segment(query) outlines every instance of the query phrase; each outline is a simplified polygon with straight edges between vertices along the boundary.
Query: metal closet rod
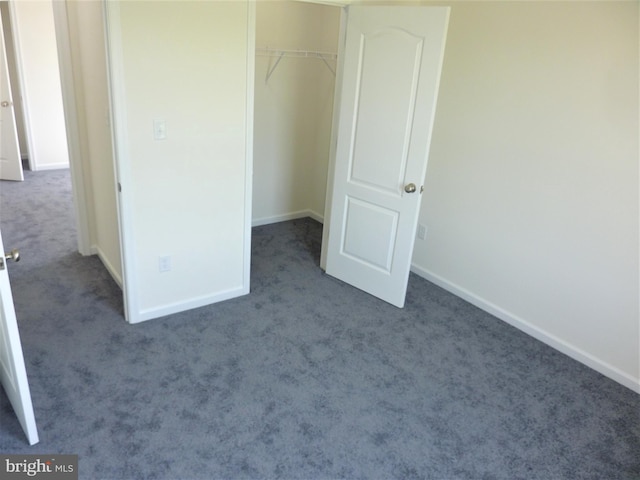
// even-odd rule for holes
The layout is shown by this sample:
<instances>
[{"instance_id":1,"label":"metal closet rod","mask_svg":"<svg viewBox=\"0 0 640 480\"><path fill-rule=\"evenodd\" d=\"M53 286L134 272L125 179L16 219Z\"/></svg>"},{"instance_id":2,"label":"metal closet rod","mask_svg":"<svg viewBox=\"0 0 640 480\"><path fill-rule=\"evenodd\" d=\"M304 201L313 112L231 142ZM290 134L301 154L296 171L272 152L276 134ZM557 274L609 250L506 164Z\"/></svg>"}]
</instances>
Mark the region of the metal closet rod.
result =
<instances>
[{"instance_id":1,"label":"metal closet rod","mask_svg":"<svg viewBox=\"0 0 640 480\"><path fill-rule=\"evenodd\" d=\"M269 70L265 79L266 84L280 62L284 57L301 58L320 58L335 77L335 70L328 62L328 60L337 60L337 53L329 52L302 50L270 49L272 48L256 48L256 56L278 57L273 66Z\"/></svg>"}]
</instances>

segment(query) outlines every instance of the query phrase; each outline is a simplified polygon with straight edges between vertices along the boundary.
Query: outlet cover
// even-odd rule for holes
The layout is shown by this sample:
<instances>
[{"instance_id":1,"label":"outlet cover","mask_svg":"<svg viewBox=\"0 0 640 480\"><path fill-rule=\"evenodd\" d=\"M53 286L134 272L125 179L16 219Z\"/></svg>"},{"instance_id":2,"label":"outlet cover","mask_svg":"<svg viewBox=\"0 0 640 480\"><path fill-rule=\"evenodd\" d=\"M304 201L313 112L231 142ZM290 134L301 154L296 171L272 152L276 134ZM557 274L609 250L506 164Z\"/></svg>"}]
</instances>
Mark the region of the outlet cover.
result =
<instances>
[{"instance_id":1,"label":"outlet cover","mask_svg":"<svg viewBox=\"0 0 640 480\"><path fill-rule=\"evenodd\" d=\"M158 262L159 272L164 273L162 272L167 272L171 271L171 257L169 256L161 256L158 258Z\"/></svg>"},{"instance_id":2,"label":"outlet cover","mask_svg":"<svg viewBox=\"0 0 640 480\"><path fill-rule=\"evenodd\" d=\"M424 240L426 239L427 229L426 225L424 225L420 224L418 227L417 237L422 240Z\"/></svg>"}]
</instances>

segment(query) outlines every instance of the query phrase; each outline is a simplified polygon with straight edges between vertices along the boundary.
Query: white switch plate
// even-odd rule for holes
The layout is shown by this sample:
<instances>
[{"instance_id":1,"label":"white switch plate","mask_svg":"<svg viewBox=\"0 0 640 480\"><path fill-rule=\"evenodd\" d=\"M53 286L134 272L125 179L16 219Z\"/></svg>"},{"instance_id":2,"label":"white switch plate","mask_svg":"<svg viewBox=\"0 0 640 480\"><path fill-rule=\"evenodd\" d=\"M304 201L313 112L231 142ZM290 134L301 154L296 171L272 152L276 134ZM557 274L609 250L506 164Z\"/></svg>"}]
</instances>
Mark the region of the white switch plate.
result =
<instances>
[{"instance_id":1,"label":"white switch plate","mask_svg":"<svg viewBox=\"0 0 640 480\"><path fill-rule=\"evenodd\" d=\"M153 135L155 140L162 140L166 139L167 134L166 127L166 121L159 119L155 119L153 122Z\"/></svg>"}]
</instances>

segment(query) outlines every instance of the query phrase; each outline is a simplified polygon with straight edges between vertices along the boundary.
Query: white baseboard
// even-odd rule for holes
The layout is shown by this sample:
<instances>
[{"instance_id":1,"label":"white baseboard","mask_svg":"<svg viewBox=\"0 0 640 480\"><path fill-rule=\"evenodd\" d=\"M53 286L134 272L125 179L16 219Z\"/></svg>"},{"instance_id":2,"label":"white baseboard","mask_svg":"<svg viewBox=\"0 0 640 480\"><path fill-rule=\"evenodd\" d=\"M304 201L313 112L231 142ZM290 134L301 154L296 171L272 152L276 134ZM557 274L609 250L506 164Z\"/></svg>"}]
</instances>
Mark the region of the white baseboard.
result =
<instances>
[{"instance_id":1,"label":"white baseboard","mask_svg":"<svg viewBox=\"0 0 640 480\"><path fill-rule=\"evenodd\" d=\"M640 379L635 378L630 375L557 337L521 318L459 286L417 265L412 264L411 270L418 275L489 313L542 342L578 361L637 393L640 393Z\"/></svg>"},{"instance_id":2,"label":"white baseboard","mask_svg":"<svg viewBox=\"0 0 640 480\"><path fill-rule=\"evenodd\" d=\"M34 171L56 170L63 169L69 169L70 167L69 163L59 163L55 164L35 165L34 166Z\"/></svg>"},{"instance_id":3,"label":"white baseboard","mask_svg":"<svg viewBox=\"0 0 640 480\"><path fill-rule=\"evenodd\" d=\"M253 227L271 224L286 221L309 217L321 223L325 223L324 222L323 216L309 209L273 216L260 218L252 220L252 225Z\"/></svg>"},{"instance_id":4,"label":"white baseboard","mask_svg":"<svg viewBox=\"0 0 640 480\"><path fill-rule=\"evenodd\" d=\"M97 255L111 276L121 289L123 284L122 279L113 265L107 258L103 251L97 246L93 245L91 248L91 253Z\"/></svg>"},{"instance_id":5,"label":"white baseboard","mask_svg":"<svg viewBox=\"0 0 640 480\"><path fill-rule=\"evenodd\" d=\"M194 298L189 300L169 304L162 306L149 309L141 310L135 319L129 323L138 323L197 308L205 306L238 297L249 293L249 285L245 286L241 286L213 294Z\"/></svg>"}]
</instances>

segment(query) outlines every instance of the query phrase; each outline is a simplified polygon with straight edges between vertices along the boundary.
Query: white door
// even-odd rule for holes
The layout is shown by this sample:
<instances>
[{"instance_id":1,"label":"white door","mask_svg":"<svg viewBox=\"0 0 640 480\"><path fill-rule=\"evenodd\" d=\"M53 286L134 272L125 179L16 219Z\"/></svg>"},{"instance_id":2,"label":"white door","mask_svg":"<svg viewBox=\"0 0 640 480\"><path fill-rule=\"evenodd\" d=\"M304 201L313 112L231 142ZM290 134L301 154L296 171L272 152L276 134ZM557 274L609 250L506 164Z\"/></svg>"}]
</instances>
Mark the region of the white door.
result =
<instances>
[{"instance_id":1,"label":"white door","mask_svg":"<svg viewBox=\"0 0 640 480\"><path fill-rule=\"evenodd\" d=\"M449 15L449 7L401 7L349 6L348 10L338 122L333 192L331 201L326 268L327 273L399 307L404 305L423 183L425 176Z\"/></svg>"},{"instance_id":2,"label":"white door","mask_svg":"<svg viewBox=\"0 0 640 480\"><path fill-rule=\"evenodd\" d=\"M3 31L0 14L0 180L6 180L23 181L24 179L21 159L19 148L15 118L12 99Z\"/></svg>"},{"instance_id":3,"label":"white door","mask_svg":"<svg viewBox=\"0 0 640 480\"><path fill-rule=\"evenodd\" d=\"M39 441L32 404L20 339L6 264L1 234L0 235L0 364L0 380L27 437L29 444L33 445Z\"/></svg>"}]
</instances>

